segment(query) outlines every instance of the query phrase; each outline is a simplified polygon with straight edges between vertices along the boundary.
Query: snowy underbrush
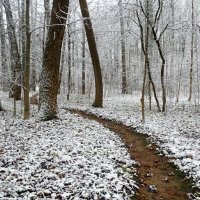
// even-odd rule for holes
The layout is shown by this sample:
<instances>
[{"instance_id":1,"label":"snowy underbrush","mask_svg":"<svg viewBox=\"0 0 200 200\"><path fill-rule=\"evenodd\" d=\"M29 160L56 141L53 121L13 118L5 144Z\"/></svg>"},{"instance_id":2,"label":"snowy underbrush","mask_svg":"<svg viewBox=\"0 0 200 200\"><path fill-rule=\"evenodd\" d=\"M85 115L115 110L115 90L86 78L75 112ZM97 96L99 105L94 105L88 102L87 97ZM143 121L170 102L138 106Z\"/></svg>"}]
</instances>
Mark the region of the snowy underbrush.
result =
<instances>
[{"instance_id":1,"label":"snowy underbrush","mask_svg":"<svg viewBox=\"0 0 200 200\"><path fill-rule=\"evenodd\" d=\"M124 145L118 136L94 121L87 120L64 111L59 113L59 119L47 122L38 122L33 119L25 121L11 118L7 113L0 113L0 199L6 200L45 199L63 199L67 200L92 199L114 199L122 200L131 199L137 189L134 179L136 176L134 165L137 163L131 160Z\"/></svg>"},{"instance_id":2,"label":"snowy underbrush","mask_svg":"<svg viewBox=\"0 0 200 200\"><path fill-rule=\"evenodd\" d=\"M154 111L149 111L147 107L145 112L146 118L145 124L142 124L140 118L141 120L139 97L128 95L123 95L119 96L115 96L111 97L105 99L104 104L104 108L95 108L91 107L86 104L75 103L75 101L67 102L63 105L63 107L83 110L89 113L92 113L100 117L109 119L114 120L118 122L135 128L140 133L149 135L151 140L157 143L163 153L170 158L174 164L178 166L180 170L184 172L195 181L196 187L200 187L200 118L200 114L195 112L187 102L173 103L169 106L168 105L168 110L165 114L157 112L155 107L153 107Z\"/></svg>"}]
</instances>

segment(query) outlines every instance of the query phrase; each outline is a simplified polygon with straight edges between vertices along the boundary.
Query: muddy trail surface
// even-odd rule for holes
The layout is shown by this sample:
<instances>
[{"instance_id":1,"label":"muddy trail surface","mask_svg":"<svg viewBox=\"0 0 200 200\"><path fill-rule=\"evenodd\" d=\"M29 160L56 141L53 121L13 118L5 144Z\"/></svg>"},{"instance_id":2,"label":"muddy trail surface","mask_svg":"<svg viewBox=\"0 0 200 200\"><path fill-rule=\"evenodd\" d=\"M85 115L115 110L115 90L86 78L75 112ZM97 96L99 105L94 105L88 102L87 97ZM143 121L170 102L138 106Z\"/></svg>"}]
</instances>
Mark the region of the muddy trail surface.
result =
<instances>
[{"instance_id":1,"label":"muddy trail surface","mask_svg":"<svg viewBox=\"0 0 200 200\"><path fill-rule=\"evenodd\" d=\"M192 199L194 198L189 198L188 193L192 192L191 181L185 178L173 165L169 163L168 158L158 153L156 145L148 143L148 137L137 133L131 128L113 121L106 119L99 118L93 114L89 114L79 110L73 110L69 110L72 113L77 114L85 118L96 121L120 136L125 144L132 159L138 162L139 164L137 167L138 174L137 183L139 187L139 191L135 194L137 195L132 199L137 200L185 200Z\"/></svg>"}]
</instances>

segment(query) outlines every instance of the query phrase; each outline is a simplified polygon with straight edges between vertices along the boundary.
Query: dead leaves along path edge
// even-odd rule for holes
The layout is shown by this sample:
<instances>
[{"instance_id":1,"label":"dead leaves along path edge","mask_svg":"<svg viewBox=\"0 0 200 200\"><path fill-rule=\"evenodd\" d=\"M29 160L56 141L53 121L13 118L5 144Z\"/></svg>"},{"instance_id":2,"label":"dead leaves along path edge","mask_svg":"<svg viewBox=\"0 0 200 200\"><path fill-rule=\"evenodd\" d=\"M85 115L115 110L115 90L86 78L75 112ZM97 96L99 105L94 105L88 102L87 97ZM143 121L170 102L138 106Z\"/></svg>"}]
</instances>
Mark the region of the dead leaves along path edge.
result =
<instances>
[{"instance_id":1,"label":"dead leaves along path edge","mask_svg":"<svg viewBox=\"0 0 200 200\"><path fill-rule=\"evenodd\" d=\"M65 109L72 113L77 114L85 118L96 121L117 134L121 137L126 146L131 157L140 164L137 168L138 174L138 178L137 183L140 188L136 195L133 199L138 200L188 200L189 198L187 194L192 192L191 181L187 179L181 174L179 170L175 168L172 164L170 164L168 159L164 156L159 155L157 150L157 146L153 144L149 144L147 141L148 137L144 135L136 133L133 129L124 125L107 119L99 118L93 114L86 113L83 111L72 109Z\"/></svg>"}]
</instances>

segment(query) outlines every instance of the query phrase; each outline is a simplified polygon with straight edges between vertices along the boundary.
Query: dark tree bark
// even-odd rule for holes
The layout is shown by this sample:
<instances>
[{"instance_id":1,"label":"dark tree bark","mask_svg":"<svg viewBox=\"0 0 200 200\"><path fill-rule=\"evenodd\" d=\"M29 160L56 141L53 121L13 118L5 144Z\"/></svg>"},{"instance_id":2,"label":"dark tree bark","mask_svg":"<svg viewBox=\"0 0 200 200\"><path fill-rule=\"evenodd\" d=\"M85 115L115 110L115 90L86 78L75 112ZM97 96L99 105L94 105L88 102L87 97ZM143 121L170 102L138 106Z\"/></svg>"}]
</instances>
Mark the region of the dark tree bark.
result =
<instances>
[{"instance_id":1,"label":"dark tree bark","mask_svg":"<svg viewBox=\"0 0 200 200\"><path fill-rule=\"evenodd\" d=\"M23 77L24 82L23 86L24 92L24 119L29 119L30 112L29 99L29 94L30 86L29 82L30 66L30 50L31 46L30 29L30 17L29 13L30 9L30 1L28 0L26 0L26 12L25 16L26 22L26 45L25 58L24 75L24 79Z\"/></svg>"},{"instance_id":2,"label":"dark tree bark","mask_svg":"<svg viewBox=\"0 0 200 200\"><path fill-rule=\"evenodd\" d=\"M18 46L16 37L14 21L13 22L13 17L9 0L4 0L4 4L6 15L8 31L10 45L11 51L11 69L12 77L10 89L11 89L10 96L10 97L14 97L15 100L20 100L21 98L21 94L22 76L22 69L20 60L20 56Z\"/></svg>"},{"instance_id":3,"label":"dark tree bark","mask_svg":"<svg viewBox=\"0 0 200 200\"><path fill-rule=\"evenodd\" d=\"M50 7L50 0L44 0L44 12L45 10L44 16L44 20L43 35L43 51L44 53L46 38L46 34L49 28L48 26L50 25L51 16Z\"/></svg>"},{"instance_id":4,"label":"dark tree bark","mask_svg":"<svg viewBox=\"0 0 200 200\"><path fill-rule=\"evenodd\" d=\"M54 0L51 15L51 21L47 36L44 53L42 71L40 76L39 109L39 118L42 120L49 120L57 118L57 97L59 89L59 73L61 53L63 39L65 30L65 26L67 17L69 4L69 0Z\"/></svg>"},{"instance_id":5,"label":"dark tree bark","mask_svg":"<svg viewBox=\"0 0 200 200\"><path fill-rule=\"evenodd\" d=\"M95 95L95 100L93 104L94 107L102 107L103 105L103 86L102 79L101 68L98 54L96 45L95 38L93 30L89 12L87 2L86 0L79 0L79 2L83 19L84 24L89 48L92 60L93 67L95 79L95 90L96 88Z\"/></svg>"},{"instance_id":6,"label":"dark tree bark","mask_svg":"<svg viewBox=\"0 0 200 200\"><path fill-rule=\"evenodd\" d=\"M85 33L83 29L82 36L82 94L85 95L85 88L86 84L85 73L85 51L86 47L85 42Z\"/></svg>"},{"instance_id":7,"label":"dark tree bark","mask_svg":"<svg viewBox=\"0 0 200 200\"><path fill-rule=\"evenodd\" d=\"M161 59L162 63L161 68L161 75L160 73L161 78L162 96L162 112L165 112L166 110L166 92L164 80L165 79L164 74L165 76L165 63L166 63L163 51L161 44L160 39L163 33L164 33L168 26L168 23L166 26L160 34L158 35L156 26L158 26L161 14L162 13L163 3L162 1L158 1L159 5L157 9L156 14L154 20L154 22L152 23L149 18L145 12L145 11L142 5L141 0L140 2L140 7L147 20L147 22L151 27L153 38L155 42L158 49L159 55ZM148 3L148 0L147 1ZM160 111L160 108L159 109Z\"/></svg>"},{"instance_id":8,"label":"dark tree bark","mask_svg":"<svg viewBox=\"0 0 200 200\"><path fill-rule=\"evenodd\" d=\"M157 97L155 85L152 78L150 66L149 52L149 48L151 40L150 29L149 31L150 25L149 23L150 19L150 4L149 0L146 0L146 23L145 32L142 23L139 17L139 15L137 12L138 24L140 28L141 40L142 51L144 55L146 70L147 74L148 72L149 84L149 90L152 84L152 87L154 96L157 106L159 112L161 111L160 106L160 105L159 101ZM145 84L144 83L143 88L145 87ZM143 93L144 91L142 92L142 96L144 95ZM142 100L144 100L143 97ZM145 37L144 35L145 33ZM150 94L150 91L149 92ZM151 104L150 105L151 107Z\"/></svg>"},{"instance_id":9,"label":"dark tree bark","mask_svg":"<svg viewBox=\"0 0 200 200\"><path fill-rule=\"evenodd\" d=\"M1 102L1 98L0 101L0 111L5 111L5 110L2 106Z\"/></svg>"},{"instance_id":10,"label":"dark tree bark","mask_svg":"<svg viewBox=\"0 0 200 200\"><path fill-rule=\"evenodd\" d=\"M160 57L162 61L161 70L161 79L162 95L162 102L163 100L162 108L162 112L165 112L166 110L166 93L164 81L165 64L166 61L165 60L162 48L160 42L160 41L157 36L154 25L152 28L152 31L154 38L155 41L159 52Z\"/></svg>"}]
</instances>

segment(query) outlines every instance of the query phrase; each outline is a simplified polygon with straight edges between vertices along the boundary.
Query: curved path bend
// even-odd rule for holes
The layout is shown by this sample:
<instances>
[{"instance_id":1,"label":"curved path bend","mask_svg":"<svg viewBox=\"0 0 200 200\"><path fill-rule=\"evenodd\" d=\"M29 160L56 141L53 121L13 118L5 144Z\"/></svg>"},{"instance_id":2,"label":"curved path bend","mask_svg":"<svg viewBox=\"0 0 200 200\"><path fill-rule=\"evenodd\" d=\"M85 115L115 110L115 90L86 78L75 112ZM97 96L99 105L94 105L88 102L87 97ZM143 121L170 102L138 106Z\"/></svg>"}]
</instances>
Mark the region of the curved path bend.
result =
<instances>
[{"instance_id":1,"label":"curved path bend","mask_svg":"<svg viewBox=\"0 0 200 200\"><path fill-rule=\"evenodd\" d=\"M189 198L187 194L192 192L191 181L186 179L181 175L180 171L176 169L173 165L169 163L168 159L164 156L158 154L157 147L156 145L147 143L147 138L149 137L137 133L131 128L113 121L106 119L99 118L95 115L86 113L83 111L73 109L66 109L72 113L77 114L85 118L96 121L106 127L120 136L124 142L132 159L138 162L139 164L137 167L138 174L138 178L137 183L140 189L139 190L134 198L136 200L186 200L194 198Z\"/></svg>"}]
</instances>

